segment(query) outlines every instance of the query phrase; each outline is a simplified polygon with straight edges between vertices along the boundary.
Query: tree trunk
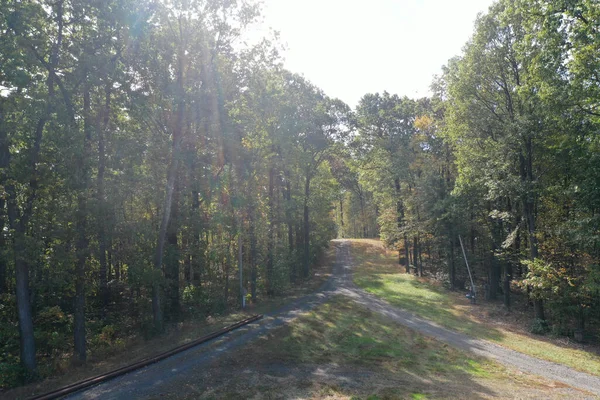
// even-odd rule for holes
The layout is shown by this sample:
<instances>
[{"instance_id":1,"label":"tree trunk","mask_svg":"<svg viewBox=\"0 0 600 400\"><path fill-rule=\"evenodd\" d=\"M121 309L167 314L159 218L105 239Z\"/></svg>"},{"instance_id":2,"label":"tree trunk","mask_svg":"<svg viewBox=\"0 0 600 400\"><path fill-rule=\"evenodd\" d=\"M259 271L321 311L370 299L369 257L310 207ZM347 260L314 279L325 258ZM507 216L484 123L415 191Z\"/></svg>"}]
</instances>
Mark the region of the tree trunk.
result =
<instances>
[{"instance_id":1,"label":"tree trunk","mask_svg":"<svg viewBox=\"0 0 600 400\"><path fill-rule=\"evenodd\" d=\"M368 237L367 236L366 217L364 207L364 199L362 190L360 190L359 193L359 200L361 211L361 217L362 233L362 237L364 238Z\"/></svg>"},{"instance_id":2,"label":"tree trunk","mask_svg":"<svg viewBox=\"0 0 600 400\"><path fill-rule=\"evenodd\" d=\"M172 157L169 167L167 178L166 190L166 194L162 212L163 214L159 231L154 266L157 272L162 275L162 268L166 235L171 213L172 201L175 182L178 166L179 150L178 152L179 143L174 136L174 141ZM154 279L152 287L152 304L154 325L157 330L162 330L163 316L160 298L160 280Z\"/></svg>"},{"instance_id":3,"label":"tree trunk","mask_svg":"<svg viewBox=\"0 0 600 400\"><path fill-rule=\"evenodd\" d=\"M510 262L506 264L505 269L504 289L503 287L504 294L504 304L507 309L510 310L511 305L510 290L510 284L512 277L512 266Z\"/></svg>"},{"instance_id":4,"label":"tree trunk","mask_svg":"<svg viewBox=\"0 0 600 400\"><path fill-rule=\"evenodd\" d=\"M75 298L74 317L74 339L75 357L76 361L82 363L86 361L86 339L85 316L85 278L86 266L89 250L89 243L86 232L87 228L87 216L88 212L87 201L87 194L89 186L89 162L91 150L91 132L92 128L91 117L91 105L89 84L86 82L83 95L84 131L83 153L78 157L78 184L79 188L78 201L78 208L76 214L76 229L77 233L76 250L76 255L77 259L76 266ZM89 79L86 71L85 80Z\"/></svg>"},{"instance_id":5,"label":"tree trunk","mask_svg":"<svg viewBox=\"0 0 600 400\"><path fill-rule=\"evenodd\" d=\"M525 145L526 153L526 159L520 154L521 170L522 176L528 186L528 190L526 192L524 202L524 210L525 218L527 223L530 252L530 258L533 262L538 256L538 243L535 234L535 212L534 208L535 204L532 186L534 181L533 172L533 156L532 141L531 137L527 137ZM539 299L534 299L534 308L535 318L541 320L545 321L545 317L543 300Z\"/></svg>"},{"instance_id":6,"label":"tree trunk","mask_svg":"<svg viewBox=\"0 0 600 400\"><path fill-rule=\"evenodd\" d=\"M407 240L408 245L407 247L408 251L407 252L408 256L407 261L409 265L410 266L414 267L414 262L412 256L413 258L413 253L410 249L410 240ZM416 274L416 271L415 272Z\"/></svg>"},{"instance_id":7,"label":"tree trunk","mask_svg":"<svg viewBox=\"0 0 600 400\"><path fill-rule=\"evenodd\" d=\"M519 228L516 235L514 246L514 251L517 256L519 256L521 252L521 229ZM517 278L522 279L523 277L523 264L519 262L517 262Z\"/></svg>"},{"instance_id":8,"label":"tree trunk","mask_svg":"<svg viewBox=\"0 0 600 400\"><path fill-rule=\"evenodd\" d=\"M100 114L100 120L97 124L98 146L98 162L97 185L97 200L99 209L97 223L98 231L99 253L99 292L103 309L103 316L108 302L108 290L107 283L108 279L107 272L107 263L106 254L107 250L106 241L106 230L105 226L107 214L106 211L106 202L104 188L104 178L106 165L105 142L105 133L108 127L110 112L111 89L112 81L106 84L105 93L105 101L104 108Z\"/></svg>"},{"instance_id":9,"label":"tree trunk","mask_svg":"<svg viewBox=\"0 0 600 400\"><path fill-rule=\"evenodd\" d=\"M275 170L273 166L269 169L268 208L269 218L267 252L267 270L266 285L267 295L270 296L274 293L272 285L273 285L273 277L274 255L275 226L274 193L274 188Z\"/></svg>"},{"instance_id":10,"label":"tree trunk","mask_svg":"<svg viewBox=\"0 0 600 400\"><path fill-rule=\"evenodd\" d=\"M344 235L344 219L343 202L343 198L340 198L339 204L340 206L340 216L341 228L340 237L342 238L346 237Z\"/></svg>"},{"instance_id":11,"label":"tree trunk","mask_svg":"<svg viewBox=\"0 0 600 400\"><path fill-rule=\"evenodd\" d=\"M30 214L24 214L18 219L17 193L13 184L7 184L6 189L8 195L7 208L10 227L14 230L13 243L14 266L15 270L17 311L20 341L20 355L21 363L26 369L29 375L33 377L37 374L36 363L36 351L30 298L29 267L26 257L26 232ZM2 137L2 160L10 165L10 155L6 131L0 130ZM35 174L35 162L37 154L33 152L31 165ZM35 184L32 188L30 183L31 190L30 197L35 195ZM39 148L39 146L34 145L34 149ZM41 136L36 135L41 141ZM27 201L33 202L34 198Z\"/></svg>"},{"instance_id":12,"label":"tree trunk","mask_svg":"<svg viewBox=\"0 0 600 400\"><path fill-rule=\"evenodd\" d=\"M79 203L78 219L77 228L78 233L77 248L76 278L75 283L74 321L74 339L75 357L76 361L82 363L86 361L86 342L85 319L85 266L87 258L87 238L85 234L85 212L80 208L85 207L85 199L83 195L80 195L81 199Z\"/></svg>"},{"instance_id":13,"label":"tree trunk","mask_svg":"<svg viewBox=\"0 0 600 400\"><path fill-rule=\"evenodd\" d=\"M424 274L424 267L422 259L422 251L423 245L421 241L419 240L418 252L418 256L420 272L420 276L423 276Z\"/></svg>"},{"instance_id":14,"label":"tree trunk","mask_svg":"<svg viewBox=\"0 0 600 400\"><path fill-rule=\"evenodd\" d=\"M404 238L404 248L406 267L406 273L410 273L410 264L411 266L410 259L410 248L409 243L408 234L405 233L403 236Z\"/></svg>"},{"instance_id":15,"label":"tree trunk","mask_svg":"<svg viewBox=\"0 0 600 400\"><path fill-rule=\"evenodd\" d=\"M242 235L243 231L243 225L241 217L238 222L238 260L239 282L239 293L240 305L243 310L245 303L244 297L245 295L244 291L243 272L243 239Z\"/></svg>"},{"instance_id":16,"label":"tree trunk","mask_svg":"<svg viewBox=\"0 0 600 400\"><path fill-rule=\"evenodd\" d=\"M500 266L495 256L496 246L492 239L492 254L490 254L490 273L489 278L490 276L489 283L489 300L493 300L497 299L498 289L500 285L501 273Z\"/></svg>"},{"instance_id":17,"label":"tree trunk","mask_svg":"<svg viewBox=\"0 0 600 400\"><path fill-rule=\"evenodd\" d=\"M490 257L490 289L489 294L490 300L494 300L497 298L498 292L502 283L501 280L501 265L496 255L498 248L497 243L501 243L504 230L504 226L502 221L496 222L493 218L489 217L489 223L491 227L491 243L492 247ZM488 207L488 215L490 215L492 210L491 202L488 202L487 209Z\"/></svg>"},{"instance_id":18,"label":"tree trunk","mask_svg":"<svg viewBox=\"0 0 600 400\"><path fill-rule=\"evenodd\" d=\"M256 218L255 213L255 206L252 199L251 202L249 212L249 218L248 222L249 226L250 254L250 278L251 298L253 303L257 302L256 301L257 277L257 240L255 232L255 222Z\"/></svg>"},{"instance_id":19,"label":"tree trunk","mask_svg":"<svg viewBox=\"0 0 600 400\"><path fill-rule=\"evenodd\" d=\"M227 254L225 264L225 268L224 272L225 276L225 283L224 287L223 300L225 307L226 311L228 309L229 287L229 282L230 266L232 258L231 251L231 246L232 238L230 237L227 250Z\"/></svg>"},{"instance_id":20,"label":"tree trunk","mask_svg":"<svg viewBox=\"0 0 600 400\"><path fill-rule=\"evenodd\" d=\"M178 321L180 316L179 281L179 247L178 242L179 220L179 173L175 180L175 185L172 198L171 215L166 233L168 246L164 262L165 288L165 299L167 300L165 305L166 319L173 321Z\"/></svg>"},{"instance_id":21,"label":"tree trunk","mask_svg":"<svg viewBox=\"0 0 600 400\"><path fill-rule=\"evenodd\" d=\"M293 225L291 209L292 209L291 183L289 179L289 172L285 170L286 186L286 218L288 230L288 243L290 254L294 249L293 230L294 232Z\"/></svg>"},{"instance_id":22,"label":"tree trunk","mask_svg":"<svg viewBox=\"0 0 600 400\"><path fill-rule=\"evenodd\" d=\"M194 238L190 239L189 234L185 234L183 239L182 246L185 250L184 267L183 276L184 274L185 285L188 286L191 284L192 264L192 253L191 255L193 239Z\"/></svg>"},{"instance_id":23,"label":"tree trunk","mask_svg":"<svg viewBox=\"0 0 600 400\"><path fill-rule=\"evenodd\" d=\"M165 197L162 212L162 218L158 235L154 266L157 274L161 274L162 270L165 241L170 220L174 189L178 170L180 149L183 132L185 108L184 73L185 59L185 52L180 43L177 58L176 99L177 103L176 118L172 134L172 150L171 159L167 175L167 181L165 191ZM153 320L155 329L159 331L163 330L163 315L160 298L160 279L154 279L152 286L152 298Z\"/></svg>"},{"instance_id":24,"label":"tree trunk","mask_svg":"<svg viewBox=\"0 0 600 400\"><path fill-rule=\"evenodd\" d=\"M307 170L307 174L305 182L303 223L304 229L303 228L304 241L303 245L304 245L303 274L302 272L303 278L307 278L309 276L310 262L310 231L309 210L310 184L311 177Z\"/></svg>"},{"instance_id":25,"label":"tree trunk","mask_svg":"<svg viewBox=\"0 0 600 400\"><path fill-rule=\"evenodd\" d=\"M2 255L0 255L0 295L7 291L7 262L6 258ZM5 235L4 231L6 227L5 219L3 215L0 224L0 229L3 231L0 231L0 249L5 249L7 244L6 245ZM3 198L0 202L0 212L3 212L5 205L5 201ZM5 186L3 183L2 185L4 188Z\"/></svg>"},{"instance_id":26,"label":"tree trunk","mask_svg":"<svg viewBox=\"0 0 600 400\"><path fill-rule=\"evenodd\" d=\"M397 198L396 206L397 210L397 226L399 233L402 229L404 217L404 211L403 204L401 200L401 186L399 178L396 178L394 182L395 186L395 190ZM404 239L405 255L404 264L406 269L406 273L410 273L409 256L408 258L407 242L408 240L406 234L404 234ZM402 266L402 254L399 248L398 261Z\"/></svg>"},{"instance_id":27,"label":"tree trunk","mask_svg":"<svg viewBox=\"0 0 600 400\"><path fill-rule=\"evenodd\" d=\"M202 221L200 214L200 204L199 191L197 188L192 191L192 233L193 237L191 242L192 244L192 250L190 251L191 257L191 261L189 267L189 275L192 282L199 287L201 287L201 276L203 268L204 256L202 234L202 229L201 225ZM193 186L198 183L193 182Z\"/></svg>"},{"instance_id":28,"label":"tree trunk","mask_svg":"<svg viewBox=\"0 0 600 400\"><path fill-rule=\"evenodd\" d=\"M29 281L29 266L24 257L26 253L24 242L25 238L22 232L15 232L14 245L14 256L16 279L16 290L17 312L19 324L20 346L20 357L22 365L25 367L28 373L32 378L37 374L36 365L36 349L30 300Z\"/></svg>"},{"instance_id":29,"label":"tree trunk","mask_svg":"<svg viewBox=\"0 0 600 400\"><path fill-rule=\"evenodd\" d=\"M17 313L19 326L21 363L27 370L29 377L33 378L37 375L36 362L36 353L30 297L29 276L29 266L26 258L26 239L29 223L33 210L33 205L37 197L38 180L37 173L37 168L44 128L54 105L55 70L58 64L63 35L63 2L58 0L56 11L57 32L56 39L52 47L50 61L46 67L48 71L47 85L48 89L48 96L45 109L36 126L29 164L31 171L29 186L29 193L26 199L23 211L19 213L16 190L14 184L6 184L5 189L7 193L7 210L9 225L14 232L13 243L16 287ZM0 122L0 155L2 166L8 167L10 163L10 151L7 133ZM0 109L0 119L4 118ZM7 178L3 173L3 178Z\"/></svg>"},{"instance_id":30,"label":"tree trunk","mask_svg":"<svg viewBox=\"0 0 600 400\"><path fill-rule=\"evenodd\" d=\"M419 245L418 240L418 235L417 235L413 237L413 262L415 269L415 274L416 274L420 277L422 276L422 272L421 269L418 264L418 249Z\"/></svg>"},{"instance_id":31,"label":"tree trunk","mask_svg":"<svg viewBox=\"0 0 600 400\"><path fill-rule=\"evenodd\" d=\"M449 253L448 257L449 269L449 274L450 286L451 290L455 290L456 288L456 277L455 256L454 258L455 251L454 249L455 245L454 238L452 234L451 234L449 242Z\"/></svg>"},{"instance_id":32,"label":"tree trunk","mask_svg":"<svg viewBox=\"0 0 600 400\"><path fill-rule=\"evenodd\" d=\"M115 275L114 279L118 282L121 280L121 265L119 260L118 259L115 263L114 271Z\"/></svg>"},{"instance_id":33,"label":"tree trunk","mask_svg":"<svg viewBox=\"0 0 600 400\"><path fill-rule=\"evenodd\" d=\"M114 278L113 267L112 248L112 244L110 238L107 247L107 280L110 281Z\"/></svg>"},{"instance_id":34,"label":"tree trunk","mask_svg":"<svg viewBox=\"0 0 600 400\"><path fill-rule=\"evenodd\" d=\"M6 186L8 177L7 172L10 165L10 149L8 137L4 124L3 99L4 98L0 97L0 186L5 188ZM4 197L0 199L0 214L1 212L0 229L0 249L4 249L6 245L6 237L4 231L7 226L7 219L4 213L6 202ZM7 292L7 261L3 255L0 255L0 294Z\"/></svg>"},{"instance_id":35,"label":"tree trunk","mask_svg":"<svg viewBox=\"0 0 600 400\"><path fill-rule=\"evenodd\" d=\"M534 302L534 310L535 318L544 321L546 320L545 315L544 308L544 304L543 300L535 299Z\"/></svg>"}]
</instances>

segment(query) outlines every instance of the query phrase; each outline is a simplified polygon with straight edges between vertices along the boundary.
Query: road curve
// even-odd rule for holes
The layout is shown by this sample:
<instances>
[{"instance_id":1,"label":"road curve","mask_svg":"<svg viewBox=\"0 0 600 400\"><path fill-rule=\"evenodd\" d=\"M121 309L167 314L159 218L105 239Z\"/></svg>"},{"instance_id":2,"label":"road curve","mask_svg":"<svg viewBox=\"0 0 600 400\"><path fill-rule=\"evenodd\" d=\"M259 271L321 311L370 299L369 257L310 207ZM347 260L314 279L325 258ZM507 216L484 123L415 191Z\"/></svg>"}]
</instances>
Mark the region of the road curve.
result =
<instances>
[{"instance_id":1,"label":"road curve","mask_svg":"<svg viewBox=\"0 0 600 400\"><path fill-rule=\"evenodd\" d=\"M198 368L209 367L211 362L226 352L231 351L244 345L278 327L290 322L298 316L318 306L334 295L344 295L363 306L414 330L460 349L472 352L476 355L493 359L502 364L583 390L600 397L600 378L595 376L574 370L568 367L522 354L487 341L478 339L446 329L432 322L395 307L355 286L352 281L352 263L349 241L339 240L334 242L336 249L336 259L332 276L314 293L303 297L285 306L273 313L265 315L264 319L221 337L216 341L209 342L176 355L158 363L69 396L69 399L135 399L155 397L161 392L161 388L173 381L181 379L186 373L191 374Z\"/></svg>"}]
</instances>

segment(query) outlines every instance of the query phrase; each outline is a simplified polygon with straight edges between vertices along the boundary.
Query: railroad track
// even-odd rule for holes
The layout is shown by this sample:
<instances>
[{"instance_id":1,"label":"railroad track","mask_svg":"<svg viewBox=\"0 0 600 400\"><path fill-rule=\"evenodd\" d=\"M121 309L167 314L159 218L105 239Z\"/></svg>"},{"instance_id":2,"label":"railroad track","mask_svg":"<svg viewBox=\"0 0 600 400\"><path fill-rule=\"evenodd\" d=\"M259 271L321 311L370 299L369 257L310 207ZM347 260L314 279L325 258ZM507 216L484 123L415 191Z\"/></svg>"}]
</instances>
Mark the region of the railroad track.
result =
<instances>
[{"instance_id":1,"label":"railroad track","mask_svg":"<svg viewBox=\"0 0 600 400\"><path fill-rule=\"evenodd\" d=\"M234 330L263 318L263 315L255 315L211 333L189 343L177 347L168 351L140 361L135 363L94 377L79 381L47 393L30 398L30 400L50 400L57 399L95 385L105 382L109 380L158 362L179 353L223 335Z\"/></svg>"}]
</instances>

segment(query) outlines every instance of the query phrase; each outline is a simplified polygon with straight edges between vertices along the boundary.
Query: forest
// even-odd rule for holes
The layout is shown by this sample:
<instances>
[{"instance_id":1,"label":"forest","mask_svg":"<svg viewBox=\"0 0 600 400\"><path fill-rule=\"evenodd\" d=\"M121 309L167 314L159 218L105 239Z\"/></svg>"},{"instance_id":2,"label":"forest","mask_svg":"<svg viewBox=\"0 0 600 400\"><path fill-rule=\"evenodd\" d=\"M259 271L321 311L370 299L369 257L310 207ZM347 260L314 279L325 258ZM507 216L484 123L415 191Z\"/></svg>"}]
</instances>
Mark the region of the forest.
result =
<instances>
[{"instance_id":1,"label":"forest","mask_svg":"<svg viewBox=\"0 0 600 400\"><path fill-rule=\"evenodd\" d=\"M0 386L8 388L52 374L54 360L67 354L79 365L97 348L132 335L159 336L168 324L240 309L243 295L252 303L278 296L310 277L313 264L333 237L374 237L398 251L398 269L443 281L449 289L466 291L469 285L460 240L474 273L480 298L502 302L509 311L516 300L530 305L532 332L566 335L596 328L600 319L600 4L594 0L500 0L477 19L471 39L433 80L429 98L413 99L383 92L365 94L355 109L323 92L304 77L284 69L277 34L251 41L248 33L261 17L260 3L243 0L0 0Z\"/></svg>"}]
</instances>

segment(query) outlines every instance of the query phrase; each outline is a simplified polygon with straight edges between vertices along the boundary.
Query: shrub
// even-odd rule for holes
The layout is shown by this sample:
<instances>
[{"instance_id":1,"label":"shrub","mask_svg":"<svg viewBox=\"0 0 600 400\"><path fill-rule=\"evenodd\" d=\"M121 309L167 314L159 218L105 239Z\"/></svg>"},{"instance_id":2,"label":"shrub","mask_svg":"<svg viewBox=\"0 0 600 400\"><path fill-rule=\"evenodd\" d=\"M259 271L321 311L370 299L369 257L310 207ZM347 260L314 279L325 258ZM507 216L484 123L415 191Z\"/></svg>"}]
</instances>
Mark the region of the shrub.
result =
<instances>
[{"instance_id":1,"label":"shrub","mask_svg":"<svg viewBox=\"0 0 600 400\"><path fill-rule=\"evenodd\" d=\"M40 354L54 355L63 351L67 351L70 347L72 332L71 321L68 315L64 313L59 306L43 308L37 315L35 319L35 335L37 348Z\"/></svg>"},{"instance_id":2,"label":"shrub","mask_svg":"<svg viewBox=\"0 0 600 400\"><path fill-rule=\"evenodd\" d=\"M11 358L8 361L0 362L0 388L9 388L13 387L18 386L24 383L24 377L26 376L26 372L19 362L19 360Z\"/></svg>"},{"instance_id":3,"label":"shrub","mask_svg":"<svg viewBox=\"0 0 600 400\"><path fill-rule=\"evenodd\" d=\"M531 333L542 335L548 332L548 325L546 320L538 319L537 318L533 320L531 328Z\"/></svg>"}]
</instances>

